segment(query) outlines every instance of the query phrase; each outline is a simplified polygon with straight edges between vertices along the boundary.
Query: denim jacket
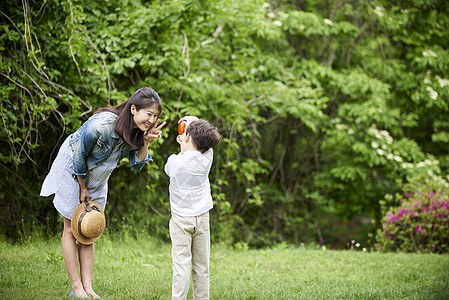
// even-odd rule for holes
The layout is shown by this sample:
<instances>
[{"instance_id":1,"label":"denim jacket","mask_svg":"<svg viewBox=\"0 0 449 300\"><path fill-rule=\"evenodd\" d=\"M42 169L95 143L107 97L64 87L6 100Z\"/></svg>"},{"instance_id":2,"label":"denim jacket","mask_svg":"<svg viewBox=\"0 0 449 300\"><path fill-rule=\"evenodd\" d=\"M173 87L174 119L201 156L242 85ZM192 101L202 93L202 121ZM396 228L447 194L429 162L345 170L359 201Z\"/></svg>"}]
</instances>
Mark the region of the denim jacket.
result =
<instances>
[{"instance_id":1,"label":"denim jacket","mask_svg":"<svg viewBox=\"0 0 449 300\"><path fill-rule=\"evenodd\" d=\"M74 171L74 175L84 178L87 176L87 171L95 167L105 161L111 154L113 149L121 139L115 131L113 127L118 116L111 112L104 112L95 114L86 121L75 133L71 135L70 146L73 151ZM147 161L153 161L149 153L142 162L138 156L138 151L131 148L125 143L121 150L120 159L129 153L129 162L132 169L139 172Z\"/></svg>"}]
</instances>

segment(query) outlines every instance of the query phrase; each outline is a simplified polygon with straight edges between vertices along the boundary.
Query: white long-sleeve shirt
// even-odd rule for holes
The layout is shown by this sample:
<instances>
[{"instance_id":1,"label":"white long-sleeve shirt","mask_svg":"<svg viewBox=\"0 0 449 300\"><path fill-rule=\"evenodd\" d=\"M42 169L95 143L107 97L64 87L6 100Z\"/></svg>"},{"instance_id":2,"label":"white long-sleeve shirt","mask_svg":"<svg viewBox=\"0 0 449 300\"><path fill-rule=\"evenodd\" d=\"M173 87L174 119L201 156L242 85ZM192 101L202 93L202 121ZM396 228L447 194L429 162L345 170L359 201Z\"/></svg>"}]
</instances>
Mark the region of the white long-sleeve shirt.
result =
<instances>
[{"instance_id":1,"label":"white long-sleeve shirt","mask_svg":"<svg viewBox=\"0 0 449 300\"><path fill-rule=\"evenodd\" d=\"M169 194L171 209L172 212L181 216L198 216L210 210L213 206L212 198L210 189L209 174L213 159L213 150L210 149L204 153L197 151L187 151L183 153L170 155L164 169L166 174L170 177Z\"/></svg>"}]
</instances>

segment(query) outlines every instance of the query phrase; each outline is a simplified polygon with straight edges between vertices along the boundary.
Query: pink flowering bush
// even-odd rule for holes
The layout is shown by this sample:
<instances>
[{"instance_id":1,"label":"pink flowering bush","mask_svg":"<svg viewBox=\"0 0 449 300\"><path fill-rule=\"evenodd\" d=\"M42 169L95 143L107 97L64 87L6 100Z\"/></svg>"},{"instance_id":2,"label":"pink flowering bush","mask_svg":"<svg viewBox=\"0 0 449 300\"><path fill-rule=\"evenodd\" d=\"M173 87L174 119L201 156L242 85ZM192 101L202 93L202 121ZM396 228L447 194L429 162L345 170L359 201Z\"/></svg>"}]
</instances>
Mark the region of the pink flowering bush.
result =
<instances>
[{"instance_id":1,"label":"pink flowering bush","mask_svg":"<svg viewBox=\"0 0 449 300\"><path fill-rule=\"evenodd\" d=\"M390 208L386 213L382 221L382 230L378 233L379 248L383 250L403 251L407 252L438 253L449 253L449 186L448 182L440 177L434 177L430 179L415 180L404 187L407 192L402 195L397 195L399 202L399 206Z\"/></svg>"}]
</instances>

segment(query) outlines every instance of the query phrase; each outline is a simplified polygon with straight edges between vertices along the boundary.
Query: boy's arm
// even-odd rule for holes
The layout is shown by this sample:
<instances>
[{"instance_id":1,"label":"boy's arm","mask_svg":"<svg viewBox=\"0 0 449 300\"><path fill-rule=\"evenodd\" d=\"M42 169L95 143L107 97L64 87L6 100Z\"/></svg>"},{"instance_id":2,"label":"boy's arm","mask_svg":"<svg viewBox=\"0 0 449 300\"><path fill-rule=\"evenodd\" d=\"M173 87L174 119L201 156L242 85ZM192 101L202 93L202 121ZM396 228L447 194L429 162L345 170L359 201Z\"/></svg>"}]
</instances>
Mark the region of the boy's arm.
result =
<instances>
[{"instance_id":1,"label":"boy's arm","mask_svg":"<svg viewBox=\"0 0 449 300\"><path fill-rule=\"evenodd\" d=\"M173 154L171 155L170 155L164 167L164 170L167 175L170 176L171 171L174 157L175 155Z\"/></svg>"},{"instance_id":2,"label":"boy's arm","mask_svg":"<svg viewBox=\"0 0 449 300\"><path fill-rule=\"evenodd\" d=\"M213 149L211 148L202 154L204 155L202 156L209 158L213 158Z\"/></svg>"},{"instance_id":3,"label":"boy's arm","mask_svg":"<svg viewBox=\"0 0 449 300\"><path fill-rule=\"evenodd\" d=\"M210 149L203 153L202 154L200 157L201 158L199 162L200 162L203 167L207 169L210 169L211 166L213 161L213 151L211 147Z\"/></svg>"}]
</instances>

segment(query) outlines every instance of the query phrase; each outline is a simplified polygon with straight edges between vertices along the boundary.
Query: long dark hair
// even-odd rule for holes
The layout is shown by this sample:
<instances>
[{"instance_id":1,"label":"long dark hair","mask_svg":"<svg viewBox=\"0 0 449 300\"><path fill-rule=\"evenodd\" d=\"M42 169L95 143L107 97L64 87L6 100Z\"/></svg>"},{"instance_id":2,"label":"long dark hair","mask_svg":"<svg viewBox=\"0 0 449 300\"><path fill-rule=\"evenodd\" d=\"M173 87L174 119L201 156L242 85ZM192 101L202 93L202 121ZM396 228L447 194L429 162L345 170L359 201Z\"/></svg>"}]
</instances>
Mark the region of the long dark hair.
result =
<instances>
[{"instance_id":1,"label":"long dark hair","mask_svg":"<svg viewBox=\"0 0 449 300\"><path fill-rule=\"evenodd\" d=\"M157 104L158 108L159 116L162 111L162 105L158 94L152 88L145 87L138 90L126 101L118 105L99 109L95 113L105 112L106 111L115 113L118 117L115 123L114 128L117 133L123 140L127 144L133 149L140 149L143 145L143 138L144 132L138 128L133 128L134 124L133 117L131 113L131 106L134 104L137 110Z\"/></svg>"}]
</instances>

